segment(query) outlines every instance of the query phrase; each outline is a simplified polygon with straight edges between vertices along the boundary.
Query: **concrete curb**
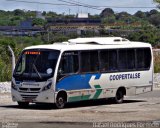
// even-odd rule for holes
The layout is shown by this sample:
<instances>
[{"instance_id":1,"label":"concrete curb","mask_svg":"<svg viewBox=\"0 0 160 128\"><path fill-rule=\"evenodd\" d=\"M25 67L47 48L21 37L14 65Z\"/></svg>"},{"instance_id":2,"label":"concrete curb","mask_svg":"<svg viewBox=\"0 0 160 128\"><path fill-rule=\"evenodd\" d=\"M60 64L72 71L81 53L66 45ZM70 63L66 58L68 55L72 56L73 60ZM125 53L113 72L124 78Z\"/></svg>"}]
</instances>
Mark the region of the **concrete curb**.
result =
<instances>
[{"instance_id":1,"label":"concrete curb","mask_svg":"<svg viewBox=\"0 0 160 128\"><path fill-rule=\"evenodd\" d=\"M10 93L11 91L11 82L1 82L0 85L0 93Z\"/></svg>"}]
</instances>

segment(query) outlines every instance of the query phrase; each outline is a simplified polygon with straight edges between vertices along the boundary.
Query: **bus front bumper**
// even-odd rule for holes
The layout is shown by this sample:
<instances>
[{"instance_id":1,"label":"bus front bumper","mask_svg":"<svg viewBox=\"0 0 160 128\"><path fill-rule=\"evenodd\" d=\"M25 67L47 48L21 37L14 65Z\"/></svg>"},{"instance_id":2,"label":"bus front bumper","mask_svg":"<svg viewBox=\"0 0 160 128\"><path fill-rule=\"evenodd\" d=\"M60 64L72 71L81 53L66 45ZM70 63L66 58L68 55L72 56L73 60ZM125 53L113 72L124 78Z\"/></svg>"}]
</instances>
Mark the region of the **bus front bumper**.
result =
<instances>
[{"instance_id":1,"label":"bus front bumper","mask_svg":"<svg viewBox=\"0 0 160 128\"><path fill-rule=\"evenodd\" d=\"M14 101L21 102L25 102L40 103L54 103L55 101L54 94L53 90L50 89L45 91L42 91L38 93L23 93L16 91L18 90L12 89L11 88L12 100Z\"/></svg>"}]
</instances>

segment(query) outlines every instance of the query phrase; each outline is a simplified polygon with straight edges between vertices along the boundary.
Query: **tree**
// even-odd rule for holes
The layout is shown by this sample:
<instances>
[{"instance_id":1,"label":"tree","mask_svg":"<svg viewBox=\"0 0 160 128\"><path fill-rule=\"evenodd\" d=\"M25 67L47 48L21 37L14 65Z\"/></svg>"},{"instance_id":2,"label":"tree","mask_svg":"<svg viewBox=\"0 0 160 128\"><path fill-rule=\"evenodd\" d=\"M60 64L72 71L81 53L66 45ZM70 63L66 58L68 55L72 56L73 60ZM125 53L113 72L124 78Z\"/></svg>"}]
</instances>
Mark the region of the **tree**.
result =
<instances>
[{"instance_id":1,"label":"tree","mask_svg":"<svg viewBox=\"0 0 160 128\"><path fill-rule=\"evenodd\" d=\"M107 23L112 24L116 22L116 20L115 16L109 16L111 17L103 18L102 22L105 23Z\"/></svg>"},{"instance_id":2,"label":"tree","mask_svg":"<svg viewBox=\"0 0 160 128\"><path fill-rule=\"evenodd\" d=\"M151 15L160 13L155 9L154 9L149 12L150 14Z\"/></svg>"},{"instance_id":3,"label":"tree","mask_svg":"<svg viewBox=\"0 0 160 128\"><path fill-rule=\"evenodd\" d=\"M48 17L57 18L58 16L58 14L54 12L49 11L46 15Z\"/></svg>"},{"instance_id":4,"label":"tree","mask_svg":"<svg viewBox=\"0 0 160 128\"><path fill-rule=\"evenodd\" d=\"M42 15L45 16L47 14L46 11L43 11Z\"/></svg>"},{"instance_id":5,"label":"tree","mask_svg":"<svg viewBox=\"0 0 160 128\"><path fill-rule=\"evenodd\" d=\"M105 8L101 13L100 15L102 18L109 17L114 15L114 11L110 8Z\"/></svg>"},{"instance_id":6,"label":"tree","mask_svg":"<svg viewBox=\"0 0 160 128\"><path fill-rule=\"evenodd\" d=\"M152 45L156 45L157 43L158 38L159 38L155 33L155 31L150 30L149 32L149 29L145 31L140 31L135 33L131 33L128 37L129 40L138 41L144 42L148 42L152 44Z\"/></svg>"},{"instance_id":7,"label":"tree","mask_svg":"<svg viewBox=\"0 0 160 128\"><path fill-rule=\"evenodd\" d=\"M156 26L160 26L160 14L153 14L155 15L151 15L149 18L149 22Z\"/></svg>"},{"instance_id":8,"label":"tree","mask_svg":"<svg viewBox=\"0 0 160 128\"><path fill-rule=\"evenodd\" d=\"M129 19L127 18L132 16L128 13L126 12L125 12L121 12L117 14L116 17L117 20L124 20Z\"/></svg>"},{"instance_id":9,"label":"tree","mask_svg":"<svg viewBox=\"0 0 160 128\"><path fill-rule=\"evenodd\" d=\"M23 16L25 14L23 10L17 9L13 11L14 15L17 16Z\"/></svg>"},{"instance_id":10,"label":"tree","mask_svg":"<svg viewBox=\"0 0 160 128\"><path fill-rule=\"evenodd\" d=\"M139 18L144 18L142 19L146 18L146 14L144 12L140 11L137 12L133 15Z\"/></svg>"},{"instance_id":11,"label":"tree","mask_svg":"<svg viewBox=\"0 0 160 128\"><path fill-rule=\"evenodd\" d=\"M34 20L33 18L33 25L38 25L42 26L47 22L43 19L39 18L35 18Z\"/></svg>"},{"instance_id":12,"label":"tree","mask_svg":"<svg viewBox=\"0 0 160 128\"><path fill-rule=\"evenodd\" d=\"M152 0L156 3L158 3L157 8L159 8L160 10L160 0Z\"/></svg>"},{"instance_id":13,"label":"tree","mask_svg":"<svg viewBox=\"0 0 160 128\"><path fill-rule=\"evenodd\" d=\"M11 78L11 70L12 72L11 67L10 54L8 50L6 49L8 49L8 45L9 45L14 49L15 49L15 45L16 47L14 40L10 38L0 38L0 81L9 81Z\"/></svg>"},{"instance_id":14,"label":"tree","mask_svg":"<svg viewBox=\"0 0 160 128\"><path fill-rule=\"evenodd\" d=\"M29 11L25 12L25 17L26 19L36 17L36 11L32 11L28 10Z\"/></svg>"},{"instance_id":15,"label":"tree","mask_svg":"<svg viewBox=\"0 0 160 128\"><path fill-rule=\"evenodd\" d=\"M153 0L154 2L159 3L160 3L160 0Z\"/></svg>"},{"instance_id":16,"label":"tree","mask_svg":"<svg viewBox=\"0 0 160 128\"><path fill-rule=\"evenodd\" d=\"M152 15L160 13L156 10L154 9L148 12L145 12L146 17L150 17Z\"/></svg>"}]
</instances>

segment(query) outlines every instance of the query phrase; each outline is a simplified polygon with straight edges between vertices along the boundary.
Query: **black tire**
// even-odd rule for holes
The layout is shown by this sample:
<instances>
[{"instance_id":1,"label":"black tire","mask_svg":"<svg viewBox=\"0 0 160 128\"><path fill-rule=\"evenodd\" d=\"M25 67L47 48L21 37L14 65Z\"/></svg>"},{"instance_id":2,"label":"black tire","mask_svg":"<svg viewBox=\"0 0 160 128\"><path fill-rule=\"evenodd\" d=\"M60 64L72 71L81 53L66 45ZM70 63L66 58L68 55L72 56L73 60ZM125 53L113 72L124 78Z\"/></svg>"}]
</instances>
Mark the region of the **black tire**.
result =
<instances>
[{"instance_id":1,"label":"black tire","mask_svg":"<svg viewBox=\"0 0 160 128\"><path fill-rule=\"evenodd\" d=\"M66 102L66 98L62 95L58 95L56 99L56 107L59 109L61 109L65 107Z\"/></svg>"},{"instance_id":2,"label":"black tire","mask_svg":"<svg viewBox=\"0 0 160 128\"><path fill-rule=\"evenodd\" d=\"M115 103L119 104L123 103L124 97L123 91L122 90L118 90L114 99Z\"/></svg>"},{"instance_id":3,"label":"black tire","mask_svg":"<svg viewBox=\"0 0 160 128\"><path fill-rule=\"evenodd\" d=\"M29 102L17 102L19 106L19 107L23 108L27 108L29 106Z\"/></svg>"}]
</instances>

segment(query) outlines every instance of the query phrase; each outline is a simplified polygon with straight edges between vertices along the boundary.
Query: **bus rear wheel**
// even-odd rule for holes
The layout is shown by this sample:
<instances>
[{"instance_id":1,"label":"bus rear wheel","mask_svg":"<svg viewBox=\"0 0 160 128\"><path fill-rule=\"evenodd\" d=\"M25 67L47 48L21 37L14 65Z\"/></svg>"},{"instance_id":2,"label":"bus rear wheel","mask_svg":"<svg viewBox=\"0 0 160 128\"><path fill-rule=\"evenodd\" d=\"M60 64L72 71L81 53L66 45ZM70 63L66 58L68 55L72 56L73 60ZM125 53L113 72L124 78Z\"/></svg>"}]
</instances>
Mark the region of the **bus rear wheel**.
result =
<instances>
[{"instance_id":1,"label":"bus rear wheel","mask_svg":"<svg viewBox=\"0 0 160 128\"><path fill-rule=\"evenodd\" d=\"M124 94L122 90L118 90L114 99L115 103L119 104L122 103L123 103L124 98Z\"/></svg>"},{"instance_id":2,"label":"bus rear wheel","mask_svg":"<svg viewBox=\"0 0 160 128\"><path fill-rule=\"evenodd\" d=\"M29 106L29 102L17 102L19 106L19 107L24 108L28 107Z\"/></svg>"},{"instance_id":3,"label":"bus rear wheel","mask_svg":"<svg viewBox=\"0 0 160 128\"><path fill-rule=\"evenodd\" d=\"M66 103L66 98L62 95L58 95L56 99L56 107L59 109L65 108L64 107Z\"/></svg>"}]
</instances>

